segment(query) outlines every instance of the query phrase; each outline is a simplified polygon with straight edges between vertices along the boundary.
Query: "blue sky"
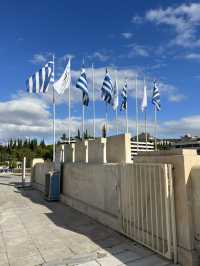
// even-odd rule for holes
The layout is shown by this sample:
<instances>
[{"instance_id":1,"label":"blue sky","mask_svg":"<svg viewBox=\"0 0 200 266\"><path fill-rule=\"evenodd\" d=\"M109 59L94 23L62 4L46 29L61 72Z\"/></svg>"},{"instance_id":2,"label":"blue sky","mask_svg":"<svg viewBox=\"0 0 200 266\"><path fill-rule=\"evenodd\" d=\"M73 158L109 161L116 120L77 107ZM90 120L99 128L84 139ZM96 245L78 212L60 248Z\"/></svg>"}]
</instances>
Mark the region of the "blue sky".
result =
<instances>
[{"instance_id":1,"label":"blue sky","mask_svg":"<svg viewBox=\"0 0 200 266\"><path fill-rule=\"evenodd\" d=\"M56 77L58 78L64 68L66 58L70 56L72 60L72 75L74 80L78 77L83 57L84 57L91 92L91 63L95 64L95 76L97 129L99 133L104 122L105 112L104 104L100 98L100 90L106 68L107 66L114 81L116 69L120 90L126 76L128 80L128 87L129 91L128 108L130 132L135 135L135 76L138 75L139 93L141 98L144 77L146 78L148 87L149 103L148 109L149 131L153 133L153 115L151 102L152 86L152 81L157 78L161 96L162 110L159 114L159 137L172 137L190 133L194 135L200 135L199 91L200 77L199 65L200 61L200 3L188 1L162 1L126 0L94 1L90 0L82 1L47 0L41 1L37 0L32 4L28 1L7 1L1 1L0 8L0 31L1 35L0 56L1 77L0 82L0 117L1 123L0 140L4 141L11 137L45 137L50 143L51 139L52 116L51 107L51 91L45 96L30 96L25 91L25 80L51 58L50 53L56 54ZM67 91L63 96L57 97L56 116L57 138L68 129L67 110ZM73 96L72 111L73 121L72 130L74 134L81 125L81 93L72 85L72 92ZM86 126L90 131L92 127L92 105L86 111ZM115 130L114 112L110 108L109 112L110 134L114 134ZM124 129L124 114L120 113L118 117L122 133ZM143 115L140 111L140 131L144 131Z\"/></svg>"}]
</instances>

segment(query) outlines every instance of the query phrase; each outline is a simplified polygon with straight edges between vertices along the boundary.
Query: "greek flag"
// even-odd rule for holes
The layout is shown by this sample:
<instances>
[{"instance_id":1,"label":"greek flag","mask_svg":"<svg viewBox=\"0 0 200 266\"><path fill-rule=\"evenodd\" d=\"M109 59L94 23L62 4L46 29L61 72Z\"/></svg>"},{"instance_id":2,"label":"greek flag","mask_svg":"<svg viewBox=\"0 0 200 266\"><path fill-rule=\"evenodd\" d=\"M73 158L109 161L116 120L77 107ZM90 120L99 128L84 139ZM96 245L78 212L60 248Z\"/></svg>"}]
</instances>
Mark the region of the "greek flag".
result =
<instances>
[{"instance_id":1,"label":"greek flag","mask_svg":"<svg viewBox=\"0 0 200 266\"><path fill-rule=\"evenodd\" d=\"M154 82L154 86L153 91L152 102L155 106L157 111L160 111L161 107L160 102L160 94L155 80Z\"/></svg>"},{"instance_id":2,"label":"greek flag","mask_svg":"<svg viewBox=\"0 0 200 266\"><path fill-rule=\"evenodd\" d=\"M78 88L82 91L83 95L82 100L83 105L88 106L89 102L88 86L86 73L85 70L84 65L82 68L81 74L79 78L76 83L76 88Z\"/></svg>"},{"instance_id":3,"label":"greek flag","mask_svg":"<svg viewBox=\"0 0 200 266\"><path fill-rule=\"evenodd\" d=\"M106 68L106 73L103 83L101 90L102 92L101 96L103 100L107 103L111 104L112 102L113 86L112 81L107 69Z\"/></svg>"},{"instance_id":4,"label":"greek flag","mask_svg":"<svg viewBox=\"0 0 200 266\"><path fill-rule=\"evenodd\" d=\"M49 84L54 82L54 63L53 61L49 61L48 63L37 72L28 79L27 79L26 83L27 91L30 93L35 93L37 94L42 93L46 93L48 90Z\"/></svg>"},{"instance_id":5,"label":"greek flag","mask_svg":"<svg viewBox=\"0 0 200 266\"><path fill-rule=\"evenodd\" d=\"M120 110L123 111L121 110L126 110L127 108L127 81L125 81L125 83L121 93L122 101Z\"/></svg>"},{"instance_id":6,"label":"greek flag","mask_svg":"<svg viewBox=\"0 0 200 266\"><path fill-rule=\"evenodd\" d=\"M118 95L118 87L117 80L115 80L115 85L114 86L112 100L113 98L112 102L113 110L116 110L117 109L119 104Z\"/></svg>"}]
</instances>

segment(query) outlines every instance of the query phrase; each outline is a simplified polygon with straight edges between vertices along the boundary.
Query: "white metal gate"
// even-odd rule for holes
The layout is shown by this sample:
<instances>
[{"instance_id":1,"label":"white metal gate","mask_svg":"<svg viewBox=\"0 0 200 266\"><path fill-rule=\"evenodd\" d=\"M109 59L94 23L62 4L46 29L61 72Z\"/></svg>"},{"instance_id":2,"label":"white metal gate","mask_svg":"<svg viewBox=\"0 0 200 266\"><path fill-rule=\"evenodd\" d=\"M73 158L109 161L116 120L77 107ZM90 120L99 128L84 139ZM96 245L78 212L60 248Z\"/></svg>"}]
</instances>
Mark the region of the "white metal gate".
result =
<instances>
[{"instance_id":1,"label":"white metal gate","mask_svg":"<svg viewBox=\"0 0 200 266\"><path fill-rule=\"evenodd\" d=\"M136 241L169 259L173 260L175 264L177 261L177 253L176 232L175 215L174 200L173 185L172 166L168 164L149 164L133 164L129 170L126 169L122 170L121 176L120 193L120 208L122 228L122 233Z\"/></svg>"}]
</instances>

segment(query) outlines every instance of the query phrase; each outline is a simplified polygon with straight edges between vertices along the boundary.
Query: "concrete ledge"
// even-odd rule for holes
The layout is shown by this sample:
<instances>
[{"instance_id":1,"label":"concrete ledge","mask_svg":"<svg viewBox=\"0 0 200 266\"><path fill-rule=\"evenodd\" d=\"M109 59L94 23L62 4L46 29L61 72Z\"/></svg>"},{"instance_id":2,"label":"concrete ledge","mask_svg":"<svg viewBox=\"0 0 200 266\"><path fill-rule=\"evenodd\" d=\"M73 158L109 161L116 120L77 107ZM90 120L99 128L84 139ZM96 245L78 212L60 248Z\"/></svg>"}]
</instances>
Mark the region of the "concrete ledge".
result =
<instances>
[{"instance_id":1,"label":"concrete ledge","mask_svg":"<svg viewBox=\"0 0 200 266\"><path fill-rule=\"evenodd\" d=\"M89 141L88 144L88 162L91 163L105 163L107 162L106 153L106 138L97 138L97 139Z\"/></svg>"},{"instance_id":2,"label":"concrete ledge","mask_svg":"<svg viewBox=\"0 0 200 266\"><path fill-rule=\"evenodd\" d=\"M61 202L85 214L99 222L119 232L121 231L120 226L119 218L106 212L98 208L88 204L82 201L68 196L63 194L61 194L60 197Z\"/></svg>"},{"instance_id":3,"label":"concrete ledge","mask_svg":"<svg viewBox=\"0 0 200 266\"><path fill-rule=\"evenodd\" d=\"M197 153L196 149L173 149L171 150L155 151L149 151L148 153L146 152L139 152L138 155L141 156L163 156L167 155L165 156L174 155L193 155L191 156L197 155Z\"/></svg>"},{"instance_id":4,"label":"concrete ledge","mask_svg":"<svg viewBox=\"0 0 200 266\"><path fill-rule=\"evenodd\" d=\"M45 192L45 186L41 184L33 182L32 185L33 188L42 192Z\"/></svg>"}]
</instances>

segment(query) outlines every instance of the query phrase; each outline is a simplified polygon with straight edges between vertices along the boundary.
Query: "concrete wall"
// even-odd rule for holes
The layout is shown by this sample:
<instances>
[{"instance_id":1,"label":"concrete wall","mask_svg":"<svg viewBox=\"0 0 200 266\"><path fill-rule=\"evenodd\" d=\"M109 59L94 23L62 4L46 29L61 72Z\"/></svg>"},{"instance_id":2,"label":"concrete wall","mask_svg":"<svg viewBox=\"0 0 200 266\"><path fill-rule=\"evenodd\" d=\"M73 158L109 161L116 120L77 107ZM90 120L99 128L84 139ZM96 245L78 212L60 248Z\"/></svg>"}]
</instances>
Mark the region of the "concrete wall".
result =
<instances>
[{"instance_id":1,"label":"concrete wall","mask_svg":"<svg viewBox=\"0 0 200 266\"><path fill-rule=\"evenodd\" d=\"M60 199L67 204L83 212L101 222L119 231L121 230L121 224L119 212L119 180L127 176L134 176L134 164L100 164L94 163L90 164L80 163L65 163L63 173L63 193ZM199 180L200 172L200 158L194 150L177 150L173 151L169 151L142 153L134 158L134 163L143 163L147 165L150 163L165 163L172 164L174 168L173 173L174 184L175 202L176 222L178 249L178 261L184 266L198 266L200 261L198 250L199 243L200 209L199 197L200 191L200 184ZM35 164L35 182L39 185L39 189L43 188L45 174L49 171L52 166L45 164Z\"/></svg>"},{"instance_id":2,"label":"concrete wall","mask_svg":"<svg viewBox=\"0 0 200 266\"><path fill-rule=\"evenodd\" d=\"M199 251L200 254L200 166L194 166L191 171L192 189L192 210L194 222L194 227L195 245L196 247Z\"/></svg>"},{"instance_id":3,"label":"concrete wall","mask_svg":"<svg viewBox=\"0 0 200 266\"><path fill-rule=\"evenodd\" d=\"M88 145L88 162L93 163L105 163L107 162L106 151L106 138L98 138L94 140L89 140Z\"/></svg>"},{"instance_id":4,"label":"concrete wall","mask_svg":"<svg viewBox=\"0 0 200 266\"><path fill-rule=\"evenodd\" d=\"M64 202L71 206L105 224L117 230L120 230L119 217L119 200L118 196L119 194L117 190L118 185L120 176L119 173L119 166L112 164L87 164L78 163L74 164L64 164L63 194L61 198Z\"/></svg>"},{"instance_id":5,"label":"concrete wall","mask_svg":"<svg viewBox=\"0 0 200 266\"><path fill-rule=\"evenodd\" d=\"M107 139L106 151L107 157L107 162L110 163L128 163L132 162L131 159L131 140L130 142L131 135L129 134L122 134L124 135L120 135L109 137Z\"/></svg>"},{"instance_id":6,"label":"concrete wall","mask_svg":"<svg viewBox=\"0 0 200 266\"><path fill-rule=\"evenodd\" d=\"M82 141L77 141L75 144L75 162L80 162L87 163L88 161L88 141L86 140Z\"/></svg>"},{"instance_id":7,"label":"concrete wall","mask_svg":"<svg viewBox=\"0 0 200 266\"><path fill-rule=\"evenodd\" d=\"M75 162L75 144L73 143L71 144L65 144L64 147L64 162Z\"/></svg>"},{"instance_id":8,"label":"concrete wall","mask_svg":"<svg viewBox=\"0 0 200 266\"><path fill-rule=\"evenodd\" d=\"M51 162L45 162L43 163L39 163L35 164L33 168L31 180L32 180L33 187L43 192L44 192L45 188L45 176L48 172L53 170L53 163Z\"/></svg>"},{"instance_id":9,"label":"concrete wall","mask_svg":"<svg viewBox=\"0 0 200 266\"><path fill-rule=\"evenodd\" d=\"M173 164L174 168L174 184L175 200L176 218L177 230L178 252L179 262L184 265L198 265L196 261L199 261L199 256L196 250L195 243L194 234L195 236L194 227L194 223L192 209L192 184L190 175L192 167L200 164L200 156L198 156L196 150L187 150L177 149L170 151L141 153L137 156L134 157L134 162L145 163L169 163Z\"/></svg>"}]
</instances>

